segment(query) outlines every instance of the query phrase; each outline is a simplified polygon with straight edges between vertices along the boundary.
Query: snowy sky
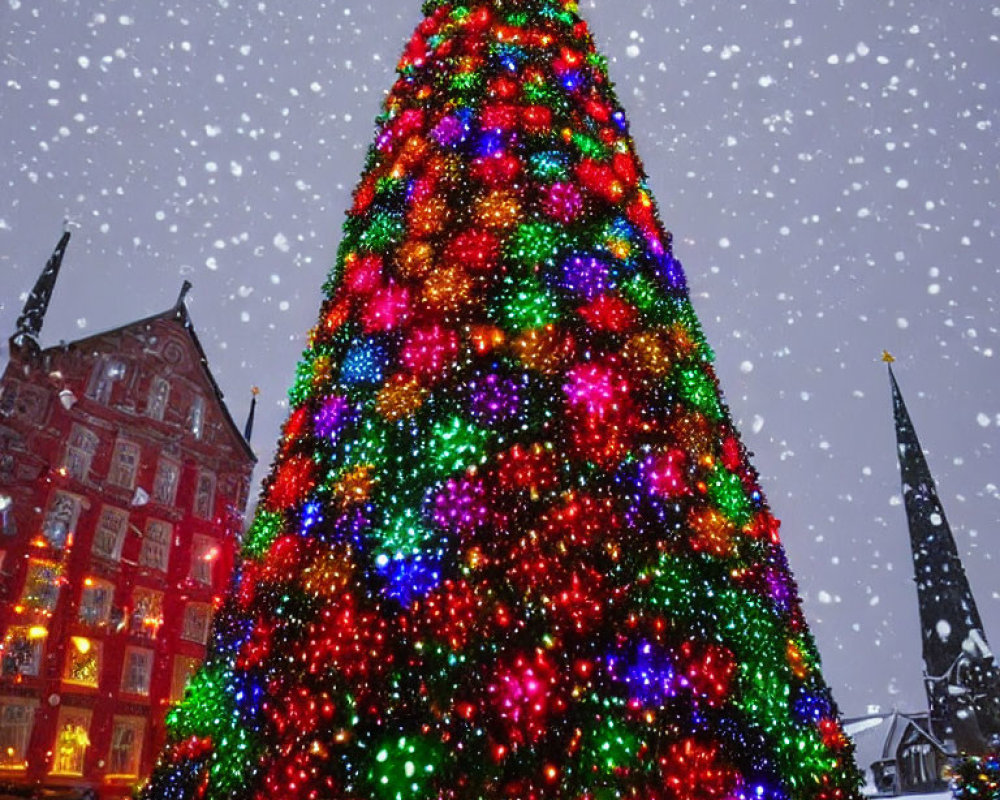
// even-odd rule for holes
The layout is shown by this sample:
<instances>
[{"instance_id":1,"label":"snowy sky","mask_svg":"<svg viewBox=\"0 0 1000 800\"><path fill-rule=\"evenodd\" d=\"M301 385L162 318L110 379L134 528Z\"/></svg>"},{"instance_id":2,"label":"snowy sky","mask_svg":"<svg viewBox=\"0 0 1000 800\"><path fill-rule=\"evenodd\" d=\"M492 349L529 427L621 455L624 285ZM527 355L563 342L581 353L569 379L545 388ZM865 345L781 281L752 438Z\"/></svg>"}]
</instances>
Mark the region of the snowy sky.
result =
<instances>
[{"instance_id":1,"label":"snowy sky","mask_svg":"<svg viewBox=\"0 0 1000 800\"><path fill-rule=\"evenodd\" d=\"M1000 4L986 0L756 0L752 3L702 0L584 0L581 4L610 68L719 364L720 378L777 516L836 698L847 714L862 713L870 702L916 710L924 705L915 599L882 348L898 355L897 374L939 485L993 645L1000 646L1000 365L998 240L1000 165ZM255 440L264 471L285 412L284 395L320 301L319 287L334 257L342 219L399 53L420 15L419 0L318 0L293 4L254 0L0 0L0 331L5 339L67 216L78 225L42 337L45 345L95 332L172 306L184 277L195 283L188 306L235 417L243 419L253 383L264 389Z\"/></svg>"}]
</instances>

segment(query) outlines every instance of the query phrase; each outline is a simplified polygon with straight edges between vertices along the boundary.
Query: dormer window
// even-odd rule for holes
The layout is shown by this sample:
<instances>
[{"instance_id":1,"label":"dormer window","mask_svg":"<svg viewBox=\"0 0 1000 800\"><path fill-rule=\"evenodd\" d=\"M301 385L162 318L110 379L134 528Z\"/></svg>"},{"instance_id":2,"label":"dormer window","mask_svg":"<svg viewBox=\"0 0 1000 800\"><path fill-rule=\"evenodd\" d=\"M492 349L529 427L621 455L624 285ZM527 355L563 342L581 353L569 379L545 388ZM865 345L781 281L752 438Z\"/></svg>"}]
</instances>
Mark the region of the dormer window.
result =
<instances>
[{"instance_id":1,"label":"dormer window","mask_svg":"<svg viewBox=\"0 0 1000 800\"><path fill-rule=\"evenodd\" d=\"M94 368L87 390L86 395L100 403L106 404L110 402L114 384L124 379L126 372L125 362L120 359L110 356L103 356L98 361Z\"/></svg>"},{"instance_id":2,"label":"dormer window","mask_svg":"<svg viewBox=\"0 0 1000 800\"><path fill-rule=\"evenodd\" d=\"M166 411L170 393L170 382L161 376L154 376L150 384L147 402L146 413L149 418L159 421L163 420Z\"/></svg>"},{"instance_id":3,"label":"dormer window","mask_svg":"<svg viewBox=\"0 0 1000 800\"><path fill-rule=\"evenodd\" d=\"M189 413L189 429L196 439L201 439L203 435L205 410L204 405L204 398L197 394L192 400Z\"/></svg>"}]
</instances>

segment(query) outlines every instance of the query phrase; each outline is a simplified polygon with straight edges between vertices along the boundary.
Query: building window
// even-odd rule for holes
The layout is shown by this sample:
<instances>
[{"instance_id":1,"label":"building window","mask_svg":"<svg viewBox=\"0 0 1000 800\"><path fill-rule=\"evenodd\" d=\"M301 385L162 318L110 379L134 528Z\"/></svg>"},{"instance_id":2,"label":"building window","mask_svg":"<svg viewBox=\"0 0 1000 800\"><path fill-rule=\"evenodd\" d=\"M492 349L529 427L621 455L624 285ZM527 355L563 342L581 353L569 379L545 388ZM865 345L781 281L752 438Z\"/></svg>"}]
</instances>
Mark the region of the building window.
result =
<instances>
[{"instance_id":1,"label":"building window","mask_svg":"<svg viewBox=\"0 0 1000 800\"><path fill-rule=\"evenodd\" d=\"M99 438L94 432L80 425L74 425L67 444L64 466L68 475L83 482L88 479L92 462L98 448Z\"/></svg>"},{"instance_id":2,"label":"building window","mask_svg":"<svg viewBox=\"0 0 1000 800\"><path fill-rule=\"evenodd\" d=\"M2 671L5 676L16 676L37 677L40 671L43 643L48 631L43 627L13 626L8 629L4 642L3 651Z\"/></svg>"},{"instance_id":3,"label":"building window","mask_svg":"<svg viewBox=\"0 0 1000 800\"><path fill-rule=\"evenodd\" d=\"M140 457L140 448L137 443L119 439L115 444L108 479L109 483L130 490L134 488L139 467Z\"/></svg>"},{"instance_id":4,"label":"building window","mask_svg":"<svg viewBox=\"0 0 1000 800\"><path fill-rule=\"evenodd\" d=\"M110 582L87 577L84 581L79 610L79 618L81 622L94 626L103 626L109 622L114 592L114 586Z\"/></svg>"},{"instance_id":5,"label":"building window","mask_svg":"<svg viewBox=\"0 0 1000 800\"><path fill-rule=\"evenodd\" d=\"M196 516L202 519L211 519L214 513L216 478L213 473L201 470L198 474L193 511Z\"/></svg>"},{"instance_id":6,"label":"building window","mask_svg":"<svg viewBox=\"0 0 1000 800\"><path fill-rule=\"evenodd\" d=\"M58 600L62 575L62 566L56 562L30 559L28 564L25 581L20 604L27 610L49 614L54 613Z\"/></svg>"},{"instance_id":7,"label":"building window","mask_svg":"<svg viewBox=\"0 0 1000 800\"><path fill-rule=\"evenodd\" d=\"M81 501L78 496L57 490L53 495L42 522L42 532L49 544L56 549L61 549L65 547L76 525L81 507Z\"/></svg>"},{"instance_id":8,"label":"building window","mask_svg":"<svg viewBox=\"0 0 1000 800\"><path fill-rule=\"evenodd\" d=\"M86 391L87 396L103 404L107 404L111 401L114 384L123 380L126 373L126 367L124 361L110 356L104 356L96 364Z\"/></svg>"},{"instance_id":9,"label":"building window","mask_svg":"<svg viewBox=\"0 0 1000 800\"><path fill-rule=\"evenodd\" d=\"M146 524L139 559L139 565L166 572L168 564L172 537L173 527L170 523L155 519L149 519Z\"/></svg>"},{"instance_id":10,"label":"building window","mask_svg":"<svg viewBox=\"0 0 1000 800\"><path fill-rule=\"evenodd\" d=\"M155 639L158 631L163 622L163 593L154 590L141 587L137 587L134 591L133 598L133 608L130 620L130 632L134 635L142 636L151 639Z\"/></svg>"},{"instance_id":11,"label":"building window","mask_svg":"<svg viewBox=\"0 0 1000 800\"><path fill-rule=\"evenodd\" d=\"M199 643L203 645L207 643L211 617L211 605L199 603L189 603L185 608L181 638L190 641Z\"/></svg>"},{"instance_id":12,"label":"building window","mask_svg":"<svg viewBox=\"0 0 1000 800\"><path fill-rule=\"evenodd\" d=\"M0 492L0 535L7 537L13 537L16 533L16 529L15 520L13 512L13 498L8 494Z\"/></svg>"},{"instance_id":13,"label":"building window","mask_svg":"<svg viewBox=\"0 0 1000 800\"><path fill-rule=\"evenodd\" d=\"M70 641L66 649L67 654L64 675L64 679L69 683L96 688L98 687L100 675L102 643L86 637L78 636L71 636Z\"/></svg>"},{"instance_id":14,"label":"building window","mask_svg":"<svg viewBox=\"0 0 1000 800\"><path fill-rule=\"evenodd\" d=\"M82 776L86 753L90 744L89 731L92 712L88 709L64 707L60 709L51 775Z\"/></svg>"},{"instance_id":15,"label":"building window","mask_svg":"<svg viewBox=\"0 0 1000 800\"><path fill-rule=\"evenodd\" d=\"M188 415L189 429L196 439L201 439L204 431L204 417L205 409L204 398L200 395L195 395L192 400Z\"/></svg>"},{"instance_id":16,"label":"building window","mask_svg":"<svg viewBox=\"0 0 1000 800\"><path fill-rule=\"evenodd\" d=\"M33 422L41 422L45 413L48 396L48 392L42 388L10 381L0 391L0 417L21 417Z\"/></svg>"},{"instance_id":17,"label":"building window","mask_svg":"<svg viewBox=\"0 0 1000 800\"><path fill-rule=\"evenodd\" d=\"M170 696L170 702L179 702L183 700L186 687L192 677L197 671L201 663L199 659L187 656L179 655L174 657Z\"/></svg>"},{"instance_id":18,"label":"building window","mask_svg":"<svg viewBox=\"0 0 1000 800\"><path fill-rule=\"evenodd\" d=\"M140 717L125 717L115 716L113 724L111 742L108 760L108 772L106 777L125 778L138 778L141 753L146 724L146 720Z\"/></svg>"},{"instance_id":19,"label":"building window","mask_svg":"<svg viewBox=\"0 0 1000 800\"><path fill-rule=\"evenodd\" d=\"M178 487L180 474L180 465L176 462L161 458L158 463L153 485L152 498L154 502L164 505L170 506L174 504Z\"/></svg>"},{"instance_id":20,"label":"building window","mask_svg":"<svg viewBox=\"0 0 1000 800\"><path fill-rule=\"evenodd\" d=\"M190 571L189 576L196 582L209 586L213 584L214 565L218 559L220 552L218 543L213 538L197 535L193 537Z\"/></svg>"},{"instance_id":21,"label":"building window","mask_svg":"<svg viewBox=\"0 0 1000 800\"><path fill-rule=\"evenodd\" d=\"M150 384L146 410L147 416L158 421L163 421L168 402L170 391L170 382L161 376L154 376Z\"/></svg>"},{"instance_id":22,"label":"building window","mask_svg":"<svg viewBox=\"0 0 1000 800\"><path fill-rule=\"evenodd\" d=\"M106 505L102 507L96 528L92 551L94 555L116 562L120 560L122 547L127 529L129 516L127 511Z\"/></svg>"},{"instance_id":23,"label":"building window","mask_svg":"<svg viewBox=\"0 0 1000 800\"><path fill-rule=\"evenodd\" d=\"M124 658L121 685L122 692L147 696L150 691L150 687L153 662L153 651L147 649L127 646Z\"/></svg>"},{"instance_id":24,"label":"building window","mask_svg":"<svg viewBox=\"0 0 1000 800\"><path fill-rule=\"evenodd\" d=\"M0 699L0 770L24 770L27 766L28 749L33 726L35 709L38 702L29 699L8 697Z\"/></svg>"}]
</instances>

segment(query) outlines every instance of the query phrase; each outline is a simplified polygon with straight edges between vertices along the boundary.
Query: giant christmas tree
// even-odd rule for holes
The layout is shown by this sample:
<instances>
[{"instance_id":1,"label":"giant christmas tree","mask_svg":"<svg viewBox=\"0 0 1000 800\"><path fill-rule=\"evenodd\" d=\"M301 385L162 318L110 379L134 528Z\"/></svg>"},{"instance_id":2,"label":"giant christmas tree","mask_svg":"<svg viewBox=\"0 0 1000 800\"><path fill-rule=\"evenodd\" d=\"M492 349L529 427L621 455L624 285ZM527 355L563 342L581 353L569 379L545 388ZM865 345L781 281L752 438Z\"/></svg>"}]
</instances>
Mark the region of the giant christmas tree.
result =
<instances>
[{"instance_id":1,"label":"giant christmas tree","mask_svg":"<svg viewBox=\"0 0 1000 800\"><path fill-rule=\"evenodd\" d=\"M570 0L431 0L402 60L350 211L326 297L290 394L292 410L244 548L240 574L216 621L212 655L168 720L173 738L143 796L150 799L429 800L613 800L830 800L856 797L856 774L767 504L723 402L700 328L600 55Z\"/></svg>"}]
</instances>

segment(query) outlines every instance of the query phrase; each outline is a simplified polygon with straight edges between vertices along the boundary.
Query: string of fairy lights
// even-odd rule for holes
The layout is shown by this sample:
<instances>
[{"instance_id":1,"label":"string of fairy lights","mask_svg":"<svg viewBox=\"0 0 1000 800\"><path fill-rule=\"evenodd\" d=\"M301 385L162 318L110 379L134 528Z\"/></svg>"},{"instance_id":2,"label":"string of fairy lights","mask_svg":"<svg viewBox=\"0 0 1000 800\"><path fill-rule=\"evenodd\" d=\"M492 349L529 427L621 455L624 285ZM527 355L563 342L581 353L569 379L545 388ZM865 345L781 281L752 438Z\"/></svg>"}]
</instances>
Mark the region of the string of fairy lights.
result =
<instances>
[{"instance_id":1,"label":"string of fairy lights","mask_svg":"<svg viewBox=\"0 0 1000 800\"><path fill-rule=\"evenodd\" d=\"M168 721L172 737L143 798L444 799L844 800L857 797L857 776L769 509L724 404L679 262L674 258L601 57L571 0L431 0L403 56L348 216L322 308L290 391L291 411L230 593L216 620L211 656Z\"/></svg>"}]
</instances>

